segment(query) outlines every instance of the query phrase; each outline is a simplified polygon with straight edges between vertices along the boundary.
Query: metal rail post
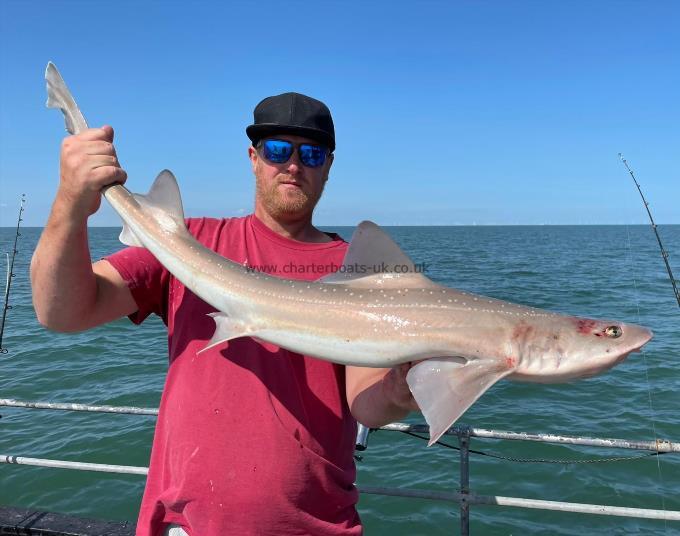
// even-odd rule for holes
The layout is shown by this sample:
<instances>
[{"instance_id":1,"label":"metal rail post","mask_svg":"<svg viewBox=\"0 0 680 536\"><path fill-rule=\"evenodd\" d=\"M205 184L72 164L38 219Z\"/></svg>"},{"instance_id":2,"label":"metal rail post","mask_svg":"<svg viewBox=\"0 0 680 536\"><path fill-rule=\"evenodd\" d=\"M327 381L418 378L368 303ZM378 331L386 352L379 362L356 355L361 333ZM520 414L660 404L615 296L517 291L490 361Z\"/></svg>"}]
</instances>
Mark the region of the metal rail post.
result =
<instances>
[{"instance_id":1,"label":"metal rail post","mask_svg":"<svg viewBox=\"0 0 680 536\"><path fill-rule=\"evenodd\" d=\"M461 536L469 536L469 469L469 455L470 429L468 426L462 425L458 431L458 436L460 448L460 512Z\"/></svg>"}]
</instances>

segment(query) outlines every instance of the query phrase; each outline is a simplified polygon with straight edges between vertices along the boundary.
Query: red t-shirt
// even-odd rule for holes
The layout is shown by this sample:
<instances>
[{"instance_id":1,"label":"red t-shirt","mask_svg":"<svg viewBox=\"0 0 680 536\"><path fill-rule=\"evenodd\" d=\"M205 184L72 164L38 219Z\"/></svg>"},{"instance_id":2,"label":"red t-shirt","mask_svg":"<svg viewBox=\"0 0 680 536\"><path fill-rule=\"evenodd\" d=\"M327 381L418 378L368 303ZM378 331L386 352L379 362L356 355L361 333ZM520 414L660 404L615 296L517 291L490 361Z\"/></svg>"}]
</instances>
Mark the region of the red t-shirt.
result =
<instances>
[{"instance_id":1,"label":"red t-shirt","mask_svg":"<svg viewBox=\"0 0 680 536\"><path fill-rule=\"evenodd\" d=\"M130 318L140 324L150 313L157 313L168 326L169 368L160 406L147 481L137 527L137 536L159 536L168 522L183 526L190 536L261 535L358 535L363 533L355 506L358 499L353 456L356 426L346 403L344 367L281 349L275 352L250 338L238 338L198 355L214 332L214 322L207 314L215 310L183 286L144 248L127 248L106 258L126 281L139 308ZM315 280L342 263L348 244L338 237L327 243L304 243L281 237L252 215L241 219L188 219L189 231L205 246L234 261L277 276L302 280Z\"/></svg>"}]
</instances>

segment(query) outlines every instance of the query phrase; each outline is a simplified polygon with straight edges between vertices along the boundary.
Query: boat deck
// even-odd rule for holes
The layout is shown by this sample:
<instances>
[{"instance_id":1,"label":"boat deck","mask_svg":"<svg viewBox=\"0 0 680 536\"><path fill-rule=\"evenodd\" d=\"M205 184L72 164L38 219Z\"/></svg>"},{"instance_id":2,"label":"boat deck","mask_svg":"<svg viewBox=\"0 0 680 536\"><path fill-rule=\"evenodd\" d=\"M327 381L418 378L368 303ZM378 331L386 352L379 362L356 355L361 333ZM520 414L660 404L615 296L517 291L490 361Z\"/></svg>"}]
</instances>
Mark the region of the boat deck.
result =
<instances>
[{"instance_id":1,"label":"boat deck","mask_svg":"<svg viewBox=\"0 0 680 536\"><path fill-rule=\"evenodd\" d=\"M96 520L40 511L0 506L0 536L14 536L18 535L25 536L134 536L136 524L132 522L116 522Z\"/></svg>"}]
</instances>

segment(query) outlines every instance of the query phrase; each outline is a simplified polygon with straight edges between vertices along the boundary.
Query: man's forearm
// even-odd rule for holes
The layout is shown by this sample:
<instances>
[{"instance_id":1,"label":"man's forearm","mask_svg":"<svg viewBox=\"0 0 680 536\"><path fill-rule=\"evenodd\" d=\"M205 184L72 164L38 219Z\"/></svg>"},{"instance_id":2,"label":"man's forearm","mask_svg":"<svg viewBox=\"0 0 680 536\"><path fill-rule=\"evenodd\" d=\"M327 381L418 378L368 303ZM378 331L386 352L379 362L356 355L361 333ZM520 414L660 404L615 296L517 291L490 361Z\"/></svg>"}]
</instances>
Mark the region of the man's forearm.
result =
<instances>
[{"instance_id":1,"label":"man's forearm","mask_svg":"<svg viewBox=\"0 0 680 536\"><path fill-rule=\"evenodd\" d=\"M74 215L61 200L57 197L31 262L31 278L34 306L39 322L43 325L56 331L76 331L84 328L81 323L96 302L97 284L92 268L88 243L87 228L87 217Z\"/></svg>"},{"instance_id":2,"label":"man's forearm","mask_svg":"<svg viewBox=\"0 0 680 536\"><path fill-rule=\"evenodd\" d=\"M361 423L369 427L378 427L405 418L410 412L418 409L417 405L413 399L406 383L405 378L410 365L404 364L391 369L378 369L346 366L347 398L353 416Z\"/></svg>"},{"instance_id":3,"label":"man's forearm","mask_svg":"<svg viewBox=\"0 0 680 536\"><path fill-rule=\"evenodd\" d=\"M381 379L367 388L355 398L352 408L352 412L356 419L363 424L371 428L376 428L402 419L408 415L409 410L400 407L388 400L384 393L383 383Z\"/></svg>"}]
</instances>

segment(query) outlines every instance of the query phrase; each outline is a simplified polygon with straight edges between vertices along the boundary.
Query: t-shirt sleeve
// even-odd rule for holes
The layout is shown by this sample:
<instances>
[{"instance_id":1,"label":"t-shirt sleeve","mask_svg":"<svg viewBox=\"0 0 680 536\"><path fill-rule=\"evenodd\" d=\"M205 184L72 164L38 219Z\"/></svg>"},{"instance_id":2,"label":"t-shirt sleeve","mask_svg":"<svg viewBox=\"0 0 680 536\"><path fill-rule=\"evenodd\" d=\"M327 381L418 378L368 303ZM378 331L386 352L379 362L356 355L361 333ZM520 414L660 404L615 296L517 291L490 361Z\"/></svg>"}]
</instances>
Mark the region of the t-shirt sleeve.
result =
<instances>
[{"instance_id":1,"label":"t-shirt sleeve","mask_svg":"<svg viewBox=\"0 0 680 536\"><path fill-rule=\"evenodd\" d=\"M168 298L171 275L149 251L144 248L136 247L128 247L104 258L115 268L127 284L138 307L137 311L129 316L130 320L136 324L140 324L152 313L158 314L167 326L168 320Z\"/></svg>"}]
</instances>

